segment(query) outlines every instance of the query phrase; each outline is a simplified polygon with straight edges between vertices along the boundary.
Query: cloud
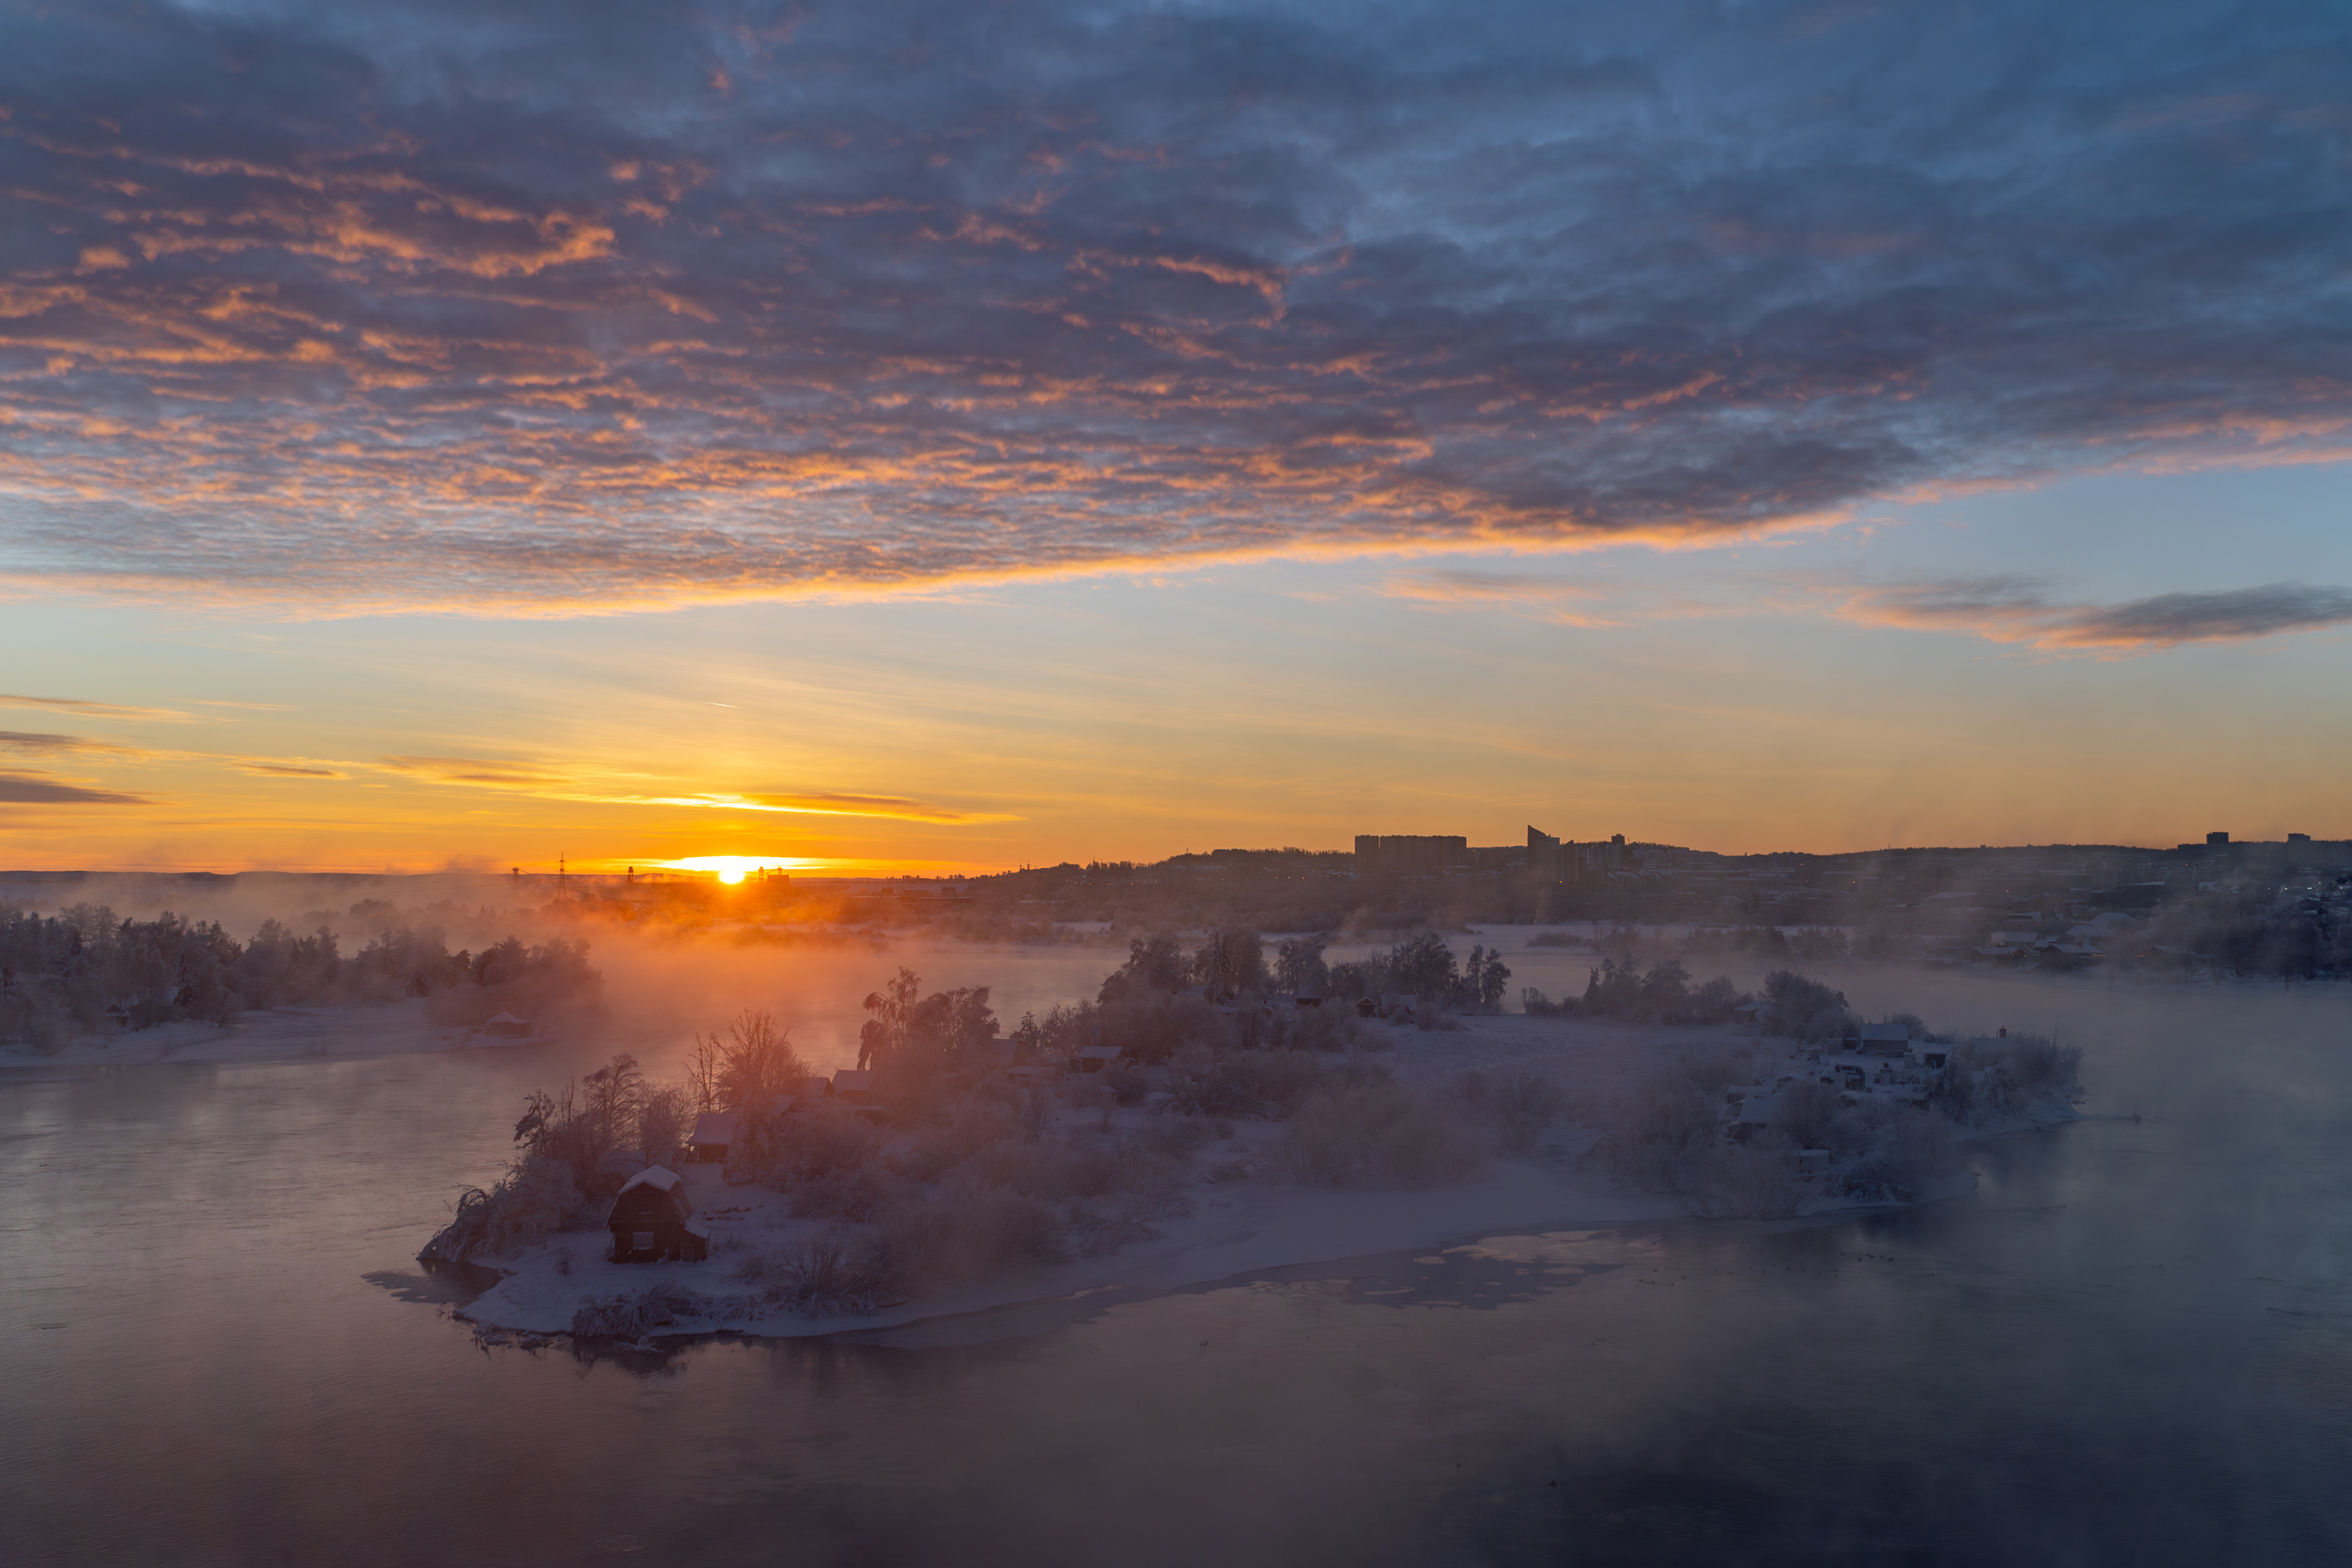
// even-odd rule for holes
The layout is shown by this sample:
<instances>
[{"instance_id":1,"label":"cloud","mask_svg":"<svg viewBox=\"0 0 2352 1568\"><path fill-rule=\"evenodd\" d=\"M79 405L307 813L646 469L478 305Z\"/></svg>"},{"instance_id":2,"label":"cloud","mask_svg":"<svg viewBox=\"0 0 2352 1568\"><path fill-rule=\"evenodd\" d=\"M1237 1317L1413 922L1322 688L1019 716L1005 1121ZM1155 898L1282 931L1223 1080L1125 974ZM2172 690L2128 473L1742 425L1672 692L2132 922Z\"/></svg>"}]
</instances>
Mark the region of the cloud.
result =
<instances>
[{"instance_id":1,"label":"cloud","mask_svg":"<svg viewBox=\"0 0 2352 1568\"><path fill-rule=\"evenodd\" d=\"M435 782L535 789L563 785L570 782L563 776L531 765L478 759L422 756L388 756L379 759L379 765L390 771Z\"/></svg>"},{"instance_id":2,"label":"cloud","mask_svg":"<svg viewBox=\"0 0 2352 1568\"><path fill-rule=\"evenodd\" d=\"M618 805L657 805L790 814L887 818L949 825L965 825L1021 820L1005 815L959 811L907 797L856 794L762 791L653 795L613 790L534 764L466 758L400 756L381 758L378 764L391 771L439 783L522 790L537 797Z\"/></svg>"},{"instance_id":3,"label":"cloud","mask_svg":"<svg viewBox=\"0 0 2352 1568\"><path fill-rule=\"evenodd\" d=\"M835 794L705 794L692 795L633 798L647 804L796 814L883 818L949 825L966 825L1018 821L1020 817L1001 814L962 812L902 797Z\"/></svg>"},{"instance_id":4,"label":"cloud","mask_svg":"<svg viewBox=\"0 0 2352 1568\"><path fill-rule=\"evenodd\" d=\"M17 708L54 710L91 717L172 721L187 721L188 716L176 710L121 706L76 700L0 694L0 708Z\"/></svg>"},{"instance_id":5,"label":"cloud","mask_svg":"<svg viewBox=\"0 0 2352 1568\"><path fill-rule=\"evenodd\" d=\"M272 761L262 759L238 759L235 764L243 772L258 776L296 778L342 779L351 775L336 768L313 763Z\"/></svg>"},{"instance_id":6,"label":"cloud","mask_svg":"<svg viewBox=\"0 0 2352 1568\"><path fill-rule=\"evenodd\" d=\"M0 750L24 753L65 754L104 754L136 755L135 750L112 742L71 735L0 730Z\"/></svg>"},{"instance_id":7,"label":"cloud","mask_svg":"<svg viewBox=\"0 0 2352 1568\"><path fill-rule=\"evenodd\" d=\"M2283 583L2236 590L2167 594L2111 605L2053 604L2039 580L2013 575L1869 588L1846 595L1840 614L1864 624L1965 632L1999 642L2025 643L2041 649L2131 653L2195 643L2231 642L2352 624L2352 588Z\"/></svg>"},{"instance_id":8,"label":"cloud","mask_svg":"<svg viewBox=\"0 0 2352 1568\"><path fill-rule=\"evenodd\" d=\"M424 0L325 9L245 0L201 7L92 3L17 15L0 78L0 582L179 603L273 603L288 613L576 611L1177 565L1276 554L1724 540L1843 515L1872 497L2094 467L2318 459L2352 454L2352 327L2342 307L2347 46L2332 6L1731 6L1697 29L1670 8L1415 0L1375 12L1108 4L644 6L579 16L551 0L482 8Z\"/></svg>"},{"instance_id":9,"label":"cloud","mask_svg":"<svg viewBox=\"0 0 2352 1568\"><path fill-rule=\"evenodd\" d=\"M1622 618L1573 606L1601 599L1619 606L1632 596L1623 584L1598 580L1573 580L1547 575L1454 569L1434 569L1394 574L1385 580L1381 590L1386 595L1443 607L1500 606L1535 609L1555 623L1592 627L1608 627L1625 624Z\"/></svg>"},{"instance_id":10,"label":"cloud","mask_svg":"<svg viewBox=\"0 0 2352 1568\"><path fill-rule=\"evenodd\" d=\"M45 774L18 772L0 772L0 803L46 805L150 805L145 797L59 783Z\"/></svg>"}]
</instances>

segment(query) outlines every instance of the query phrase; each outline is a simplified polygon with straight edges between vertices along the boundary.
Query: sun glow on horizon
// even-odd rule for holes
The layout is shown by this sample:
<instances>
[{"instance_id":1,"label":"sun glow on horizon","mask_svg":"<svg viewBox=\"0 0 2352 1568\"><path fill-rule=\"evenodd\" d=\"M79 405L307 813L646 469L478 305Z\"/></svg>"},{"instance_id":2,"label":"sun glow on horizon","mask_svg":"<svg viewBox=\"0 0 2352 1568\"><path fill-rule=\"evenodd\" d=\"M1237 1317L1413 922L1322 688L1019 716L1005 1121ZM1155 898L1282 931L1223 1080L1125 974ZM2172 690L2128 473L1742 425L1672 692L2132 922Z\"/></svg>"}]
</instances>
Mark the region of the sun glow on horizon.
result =
<instances>
[{"instance_id":1,"label":"sun glow on horizon","mask_svg":"<svg viewBox=\"0 0 2352 1568\"><path fill-rule=\"evenodd\" d=\"M751 857L737 855L715 855L637 862L638 866L654 869L692 871L714 875L720 883L730 886L740 885L756 873L766 871L789 873L830 870L835 863L802 857Z\"/></svg>"}]
</instances>

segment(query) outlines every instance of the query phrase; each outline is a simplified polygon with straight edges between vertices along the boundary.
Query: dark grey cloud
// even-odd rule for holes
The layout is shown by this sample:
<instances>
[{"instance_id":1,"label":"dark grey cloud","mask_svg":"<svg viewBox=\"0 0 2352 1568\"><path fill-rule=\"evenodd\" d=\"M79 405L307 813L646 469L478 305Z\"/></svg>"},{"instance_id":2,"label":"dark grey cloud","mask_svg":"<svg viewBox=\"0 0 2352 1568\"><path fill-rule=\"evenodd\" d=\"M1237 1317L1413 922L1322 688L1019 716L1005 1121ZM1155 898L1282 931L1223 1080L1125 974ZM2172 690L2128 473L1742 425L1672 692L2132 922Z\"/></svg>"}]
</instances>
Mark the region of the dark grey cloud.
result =
<instances>
[{"instance_id":1,"label":"dark grey cloud","mask_svg":"<svg viewBox=\"0 0 2352 1568\"><path fill-rule=\"evenodd\" d=\"M26 580L356 607L656 603L1305 549L1730 534L1844 509L1875 494L2141 458L2256 459L2338 441L2348 416L2352 26L2336 5L170 5L13 8L0 26L0 572Z\"/></svg>"},{"instance_id":2,"label":"dark grey cloud","mask_svg":"<svg viewBox=\"0 0 2352 1568\"><path fill-rule=\"evenodd\" d=\"M2105 606L2053 602L2042 580L2019 576L1996 576L1872 587L1845 593L1843 614L1867 624L1968 632L1998 641L2026 642L2045 649L2136 652L2196 643L2241 641L2352 624L2352 587L2282 583L2235 590L2171 593Z\"/></svg>"},{"instance_id":3,"label":"dark grey cloud","mask_svg":"<svg viewBox=\"0 0 2352 1568\"><path fill-rule=\"evenodd\" d=\"M2242 590L2205 593L2175 593L2146 598L2081 615L2064 626L2065 639L2088 646L2171 646L2185 642L2249 639L2284 633L2352 624L2352 588L2275 583Z\"/></svg>"},{"instance_id":4,"label":"dark grey cloud","mask_svg":"<svg viewBox=\"0 0 2352 1568\"><path fill-rule=\"evenodd\" d=\"M0 730L0 750L25 754L130 754L132 749L115 742L81 736L65 734Z\"/></svg>"},{"instance_id":5,"label":"dark grey cloud","mask_svg":"<svg viewBox=\"0 0 2352 1568\"><path fill-rule=\"evenodd\" d=\"M39 805L148 805L145 797L61 783L44 774L20 772L0 772L0 804Z\"/></svg>"}]
</instances>

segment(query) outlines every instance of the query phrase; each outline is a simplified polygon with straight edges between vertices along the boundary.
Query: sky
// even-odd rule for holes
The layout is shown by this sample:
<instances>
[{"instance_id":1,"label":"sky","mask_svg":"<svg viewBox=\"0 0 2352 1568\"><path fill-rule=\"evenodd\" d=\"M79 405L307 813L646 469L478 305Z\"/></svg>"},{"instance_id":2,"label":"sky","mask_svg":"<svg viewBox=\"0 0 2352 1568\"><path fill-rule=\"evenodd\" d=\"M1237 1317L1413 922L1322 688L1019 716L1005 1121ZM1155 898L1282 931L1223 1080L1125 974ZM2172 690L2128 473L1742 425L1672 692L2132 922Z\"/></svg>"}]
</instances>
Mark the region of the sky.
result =
<instances>
[{"instance_id":1,"label":"sky","mask_svg":"<svg viewBox=\"0 0 2352 1568\"><path fill-rule=\"evenodd\" d=\"M1244 845L1345 848L1359 831L1627 837L1735 850L2352 835L2345 678L2352 630L2352 18L2326 5L414 5L152 4L0 7L0 864L30 868L540 868L740 855L805 870L971 870Z\"/></svg>"}]
</instances>

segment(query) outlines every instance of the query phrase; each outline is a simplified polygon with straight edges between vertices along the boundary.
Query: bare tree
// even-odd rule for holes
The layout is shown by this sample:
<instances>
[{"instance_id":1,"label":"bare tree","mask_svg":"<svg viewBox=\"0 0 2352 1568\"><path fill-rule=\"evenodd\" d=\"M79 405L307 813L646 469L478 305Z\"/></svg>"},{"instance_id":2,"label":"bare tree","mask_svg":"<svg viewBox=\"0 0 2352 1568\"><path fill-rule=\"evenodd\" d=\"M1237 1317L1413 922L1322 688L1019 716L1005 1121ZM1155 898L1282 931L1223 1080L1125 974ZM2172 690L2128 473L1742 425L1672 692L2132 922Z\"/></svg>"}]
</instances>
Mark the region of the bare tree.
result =
<instances>
[{"instance_id":1,"label":"bare tree","mask_svg":"<svg viewBox=\"0 0 2352 1568\"><path fill-rule=\"evenodd\" d=\"M787 1093L808 1070L791 1044L789 1026L779 1025L772 1015L763 1010L745 1010L730 1023L725 1038L698 1039L698 1061L705 1049L717 1056L716 1108L739 1110L770 1103Z\"/></svg>"}]
</instances>

